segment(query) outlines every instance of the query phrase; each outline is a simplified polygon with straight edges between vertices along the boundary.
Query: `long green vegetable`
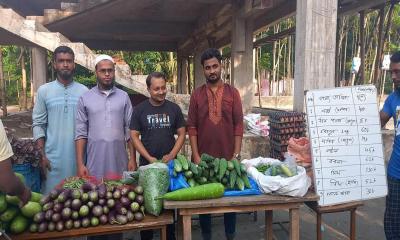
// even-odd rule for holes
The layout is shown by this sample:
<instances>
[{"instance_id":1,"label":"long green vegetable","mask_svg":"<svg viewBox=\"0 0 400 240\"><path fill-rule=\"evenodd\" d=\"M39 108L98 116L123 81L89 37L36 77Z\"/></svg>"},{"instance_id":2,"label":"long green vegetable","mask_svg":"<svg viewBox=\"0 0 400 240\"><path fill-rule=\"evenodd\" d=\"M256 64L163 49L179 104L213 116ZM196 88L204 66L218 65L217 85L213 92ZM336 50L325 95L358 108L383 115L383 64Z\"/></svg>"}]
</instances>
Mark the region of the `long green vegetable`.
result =
<instances>
[{"instance_id":1,"label":"long green vegetable","mask_svg":"<svg viewBox=\"0 0 400 240\"><path fill-rule=\"evenodd\" d=\"M178 201L201 200L206 199L210 199L219 198L223 196L224 192L224 187L222 184L218 183L209 183L211 184L206 184L198 186L187 188L182 189L167 193L161 197L158 198L160 199L173 200Z\"/></svg>"}]
</instances>

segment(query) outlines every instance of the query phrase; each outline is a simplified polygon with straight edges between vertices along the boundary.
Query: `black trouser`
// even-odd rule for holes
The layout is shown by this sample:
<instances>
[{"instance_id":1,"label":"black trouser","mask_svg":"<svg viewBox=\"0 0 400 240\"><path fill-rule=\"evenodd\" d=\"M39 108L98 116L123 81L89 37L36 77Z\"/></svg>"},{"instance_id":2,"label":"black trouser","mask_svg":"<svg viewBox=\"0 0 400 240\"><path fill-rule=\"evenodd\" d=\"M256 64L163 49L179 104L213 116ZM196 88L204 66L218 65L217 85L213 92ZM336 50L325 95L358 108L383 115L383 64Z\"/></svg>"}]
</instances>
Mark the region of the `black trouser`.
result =
<instances>
[{"instance_id":1,"label":"black trouser","mask_svg":"<svg viewBox=\"0 0 400 240\"><path fill-rule=\"evenodd\" d=\"M167 240L174 240L176 239L175 234L175 226L174 224L171 224L167 225ZM153 230L143 230L145 231L140 231L141 240L152 240L153 238Z\"/></svg>"}]
</instances>

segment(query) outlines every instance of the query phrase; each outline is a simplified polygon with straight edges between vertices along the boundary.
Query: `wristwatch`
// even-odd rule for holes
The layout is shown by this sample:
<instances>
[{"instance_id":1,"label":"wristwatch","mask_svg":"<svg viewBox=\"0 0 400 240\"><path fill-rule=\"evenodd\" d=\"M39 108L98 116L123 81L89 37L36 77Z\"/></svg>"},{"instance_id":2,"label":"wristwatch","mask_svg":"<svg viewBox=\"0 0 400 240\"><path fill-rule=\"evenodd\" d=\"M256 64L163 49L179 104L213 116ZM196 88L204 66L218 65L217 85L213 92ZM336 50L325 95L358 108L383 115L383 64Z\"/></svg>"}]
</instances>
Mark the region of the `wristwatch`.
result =
<instances>
[{"instance_id":1,"label":"wristwatch","mask_svg":"<svg viewBox=\"0 0 400 240\"><path fill-rule=\"evenodd\" d=\"M236 153L235 155L234 153L234 158L240 161L241 160L241 156L240 153Z\"/></svg>"}]
</instances>

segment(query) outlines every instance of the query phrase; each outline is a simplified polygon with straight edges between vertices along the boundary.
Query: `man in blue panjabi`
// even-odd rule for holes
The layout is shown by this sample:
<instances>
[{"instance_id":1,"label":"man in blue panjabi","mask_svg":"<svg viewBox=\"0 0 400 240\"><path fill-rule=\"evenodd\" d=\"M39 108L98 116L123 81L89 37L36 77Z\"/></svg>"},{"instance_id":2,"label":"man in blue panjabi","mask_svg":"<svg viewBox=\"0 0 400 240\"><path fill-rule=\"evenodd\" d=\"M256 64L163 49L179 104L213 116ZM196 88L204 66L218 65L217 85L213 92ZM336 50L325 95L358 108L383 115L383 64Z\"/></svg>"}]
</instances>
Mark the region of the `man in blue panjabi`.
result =
<instances>
[{"instance_id":1,"label":"man in blue panjabi","mask_svg":"<svg viewBox=\"0 0 400 240\"><path fill-rule=\"evenodd\" d=\"M64 46L60 46L55 49L53 59L53 66L57 74L57 79L41 86L38 90L32 116L33 120L33 137L42 154L40 163L41 173L43 183L42 188L42 192L46 194L50 191L65 178L76 175L76 158L74 137L75 129L76 107L80 96L89 89L81 84L73 81L73 76L75 68L74 57L74 52L68 47Z\"/></svg>"}]
</instances>

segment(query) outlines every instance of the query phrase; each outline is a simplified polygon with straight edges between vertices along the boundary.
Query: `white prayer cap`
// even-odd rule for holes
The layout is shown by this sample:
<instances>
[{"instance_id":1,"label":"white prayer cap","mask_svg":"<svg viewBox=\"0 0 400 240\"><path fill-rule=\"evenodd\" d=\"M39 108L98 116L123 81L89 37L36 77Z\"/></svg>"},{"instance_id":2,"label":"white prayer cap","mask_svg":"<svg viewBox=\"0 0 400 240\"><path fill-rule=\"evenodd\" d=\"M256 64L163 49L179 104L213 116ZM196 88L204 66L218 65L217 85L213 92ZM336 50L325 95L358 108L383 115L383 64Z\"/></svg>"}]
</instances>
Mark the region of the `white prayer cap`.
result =
<instances>
[{"instance_id":1,"label":"white prayer cap","mask_svg":"<svg viewBox=\"0 0 400 240\"><path fill-rule=\"evenodd\" d=\"M102 54L100 55L98 55L95 60L95 67L100 61L104 60L108 60L112 62L113 63L115 63L112 57L108 55Z\"/></svg>"}]
</instances>

